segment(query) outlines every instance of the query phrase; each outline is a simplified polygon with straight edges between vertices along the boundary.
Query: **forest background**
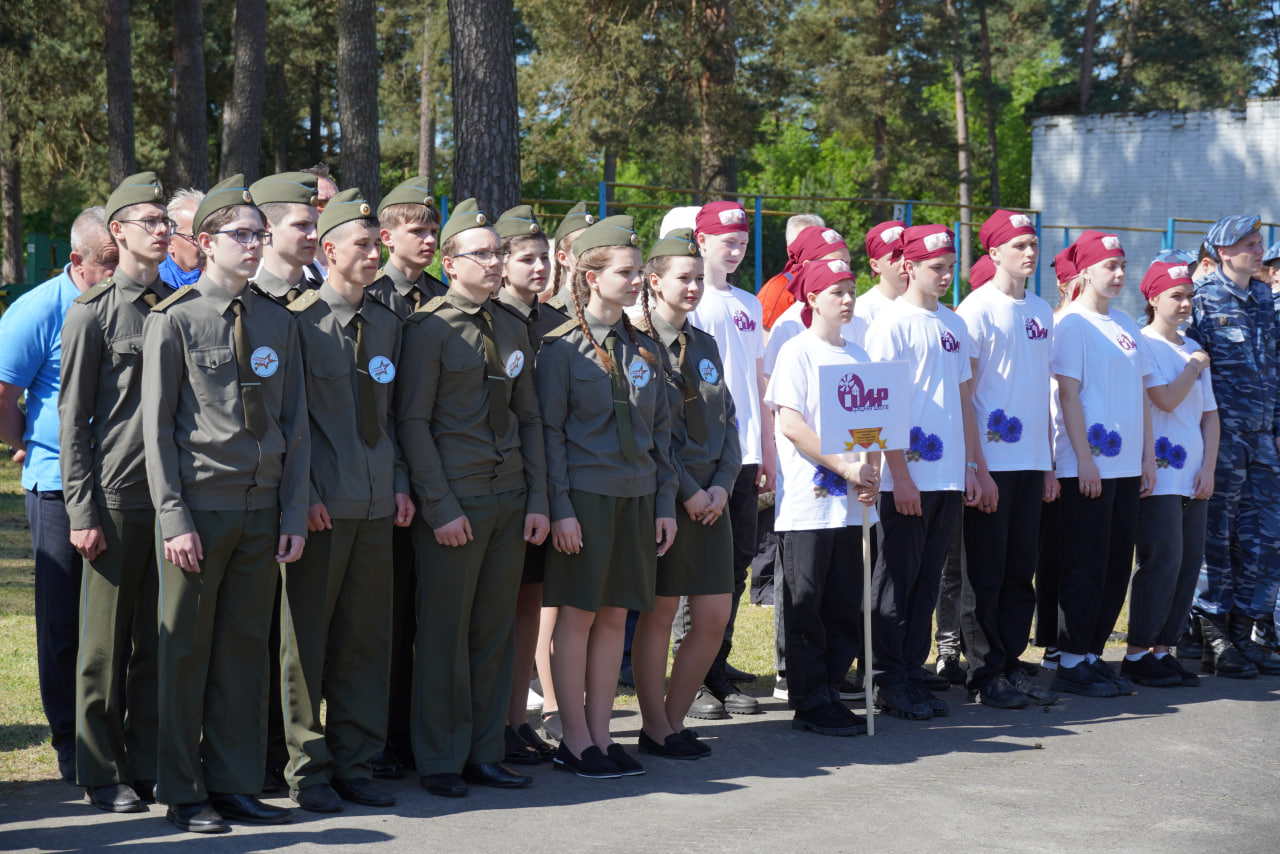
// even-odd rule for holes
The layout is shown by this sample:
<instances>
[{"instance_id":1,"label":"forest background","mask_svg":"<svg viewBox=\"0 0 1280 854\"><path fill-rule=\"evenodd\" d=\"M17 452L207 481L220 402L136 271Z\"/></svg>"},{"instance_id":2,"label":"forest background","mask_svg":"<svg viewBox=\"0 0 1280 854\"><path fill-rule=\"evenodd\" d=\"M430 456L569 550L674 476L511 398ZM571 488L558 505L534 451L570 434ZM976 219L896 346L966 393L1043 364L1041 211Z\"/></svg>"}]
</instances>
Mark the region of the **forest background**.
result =
<instances>
[{"instance_id":1,"label":"forest background","mask_svg":"<svg viewBox=\"0 0 1280 854\"><path fill-rule=\"evenodd\" d=\"M689 204L735 191L796 196L934 200L955 205L919 210L916 221L952 222L968 205L1028 206L1031 163L1030 119L1042 114L1240 107L1248 97L1280 96L1280 3L1239 0L523 0L106 0L8 0L0 9L0 201L4 209L3 282L22 282L23 233L31 230L64 237L74 216L130 172L153 168L168 188L205 187L228 174L262 175L327 162L341 187L359 186L372 201L407 176L426 175L439 195L479 197L489 211L536 199L552 226L568 200L597 198L597 181L692 189L693 193L609 188L614 203ZM851 236L893 212L885 203L781 201L767 205L780 211L814 210ZM770 270L784 261L781 216L769 218L766 234ZM632 207L645 238L655 237L659 209Z\"/></svg>"}]
</instances>

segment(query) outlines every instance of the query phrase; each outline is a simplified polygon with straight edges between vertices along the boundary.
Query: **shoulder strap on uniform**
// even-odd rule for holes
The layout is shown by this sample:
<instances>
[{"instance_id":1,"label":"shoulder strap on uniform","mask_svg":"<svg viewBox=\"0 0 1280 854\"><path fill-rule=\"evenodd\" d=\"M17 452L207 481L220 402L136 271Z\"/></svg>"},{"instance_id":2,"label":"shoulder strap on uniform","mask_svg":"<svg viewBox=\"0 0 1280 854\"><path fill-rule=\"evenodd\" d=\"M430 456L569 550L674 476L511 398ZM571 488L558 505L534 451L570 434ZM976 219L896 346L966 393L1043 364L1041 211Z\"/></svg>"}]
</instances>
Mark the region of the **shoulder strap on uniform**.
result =
<instances>
[{"instance_id":1,"label":"shoulder strap on uniform","mask_svg":"<svg viewBox=\"0 0 1280 854\"><path fill-rule=\"evenodd\" d=\"M562 297L556 296L544 303L563 313L567 313L567 306L564 299Z\"/></svg>"},{"instance_id":2,"label":"shoulder strap on uniform","mask_svg":"<svg viewBox=\"0 0 1280 854\"><path fill-rule=\"evenodd\" d=\"M433 298L407 318L407 322L418 322L434 313L447 303L446 297L438 296Z\"/></svg>"},{"instance_id":3,"label":"shoulder strap on uniform","mask_svg":"<svg viewBox=\"0 0 1280 854\"><path fill-rule=\"evenodd\" d=\"M83 304L88 304L93 302L114 287L115 283L113 277L108 277L79 296L73 302Z\"/></svg>"},{"instance_id":4,"label":"shoulder strap on uniform","mask_svg":"<svg viewBox=\"0 0 1280 854\"><path fill-rule=\"evenodd\" d=\"M319 293L317 289L308 289L286 306L289 311L300 314L307 309L316 304L319 298Z\"/></svg>"},{"instance_id":5,"label":"shoulder strap on uniform","mask_svg":"<svg viewBox=\"0 0 1280 854\"><path fill-rule=\"evenodd\" d=\"M177 290L172 294L152 307L151 311L155 312L164 310L194 290L194 285L185 285Z\"/></svg>"},{"instance_id":6,"label":"shoulder strap on uniform","mask_svg":"<svg viewBox=\"0 0 1280 854\"><path fill-rule=\"evenodd\" d=\"M552 340L560 338L567 334L573 330L578 328L578 322L575 320L569 320L542 336L544 340Z\"/></svg>"}]
</instances>

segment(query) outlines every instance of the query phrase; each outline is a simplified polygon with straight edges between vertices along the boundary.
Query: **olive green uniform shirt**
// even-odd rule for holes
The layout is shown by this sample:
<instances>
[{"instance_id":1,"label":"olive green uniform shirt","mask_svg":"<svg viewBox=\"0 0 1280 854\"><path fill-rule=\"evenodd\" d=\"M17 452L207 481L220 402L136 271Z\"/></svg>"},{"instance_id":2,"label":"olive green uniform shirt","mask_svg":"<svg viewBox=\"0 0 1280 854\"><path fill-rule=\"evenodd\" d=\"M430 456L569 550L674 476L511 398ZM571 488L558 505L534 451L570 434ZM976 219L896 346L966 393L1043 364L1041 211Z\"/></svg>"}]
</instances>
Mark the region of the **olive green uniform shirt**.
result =
<instances>
[{"instance_id":1,"label":"olive green uniform shirt","mask_svg":"<svg viewBox=\"0 0 1280 854\"><path fill-rule=\"evenodd\" d=\"M671 414L671 457L679 482L677 497L682 503L702 489L719 486L728 494L732 494L741 464L741 451L734 404L724 380L724 372L714 338L686 321L684 328L688 350L684 360L698 377L698 388L689 390L698 396L706 428L706 442L696 442L688 434L685 410L687 405L685 388L676 381L680 376L678 336L679 332L658 313L654 311L651 315L655 337L662 345L669 369L666 379L667 398Z\"/></svg>"},{"instance_id":2,"label":"olive green uniform shirt","mask_svg":"<svg viewBox=\"0 0 1280 854\"><path fill-rule=\"evenodd\" d=\"M250 287L260 294L269 298L278 304L287 306L295 299L309 290L314 289L314 285L304 277L300 278L298 283L291 285L264 268L260 269L257 275L251 282Z\"/></svg>"},{"instance_id":3,"label":"olive green uniform shirt","mask_svg":"<svg viewBox=\"0 0 1280 854\"><path fill-rule=\"evenodd\" d=\"M101 527L97 507L140 511L151 508L143 451L141 351L143 323L151 308L143 298L148 292L160 298L159 293L119 272L80 296L70 305L62 332L62 359L58 408L60 423L60 461L64 493L71 530Z\"/></svg>"},{"instance_id":4,"label":"olive green uniform shirt","mask_svg":"<svg viewBox=\"0 0 1280 854\"><path fill-rule=\"evenodd\" d=\"M504 287L499 289L494 298L497 304L523 321L529 334L532 351L536 354L541 346L543 336L558 328L568 319L564 313L544 303L536 302L532 305L526 304L508 289Z\"/></svg>"},{"instance_id":5,"label":"olive green uniform shirt","mask_svg":"<svg viewBox=\"0 0 1280 854\"><path fill-rule=\"evenodd\" d=\"M482 308L453 290L412 315L405 325L401 359L406 368L396 383L397 432L421 516L430 527L439 528L464 514L457 498L496 494L526 488L526 513L547 514L546 475L542 428L532 373L533 356L523 323L490 301L485 302L493 322L495 342L509 392L509 413L507 435L495 438L488 416L490 401L483 339L475 318Z\"/></svg>"},{"instance_id":6,"label":"olive green uniform shirt","mask_svg":"<svg viewBox=\"0 0 1280 854\"><path fill-rule=\"evenodd\" d=\"M445 284L424 272L414 281L410 281L393 263L389 262L383 266L374 282L366 290L366 296L371 296L393 311L403 320L408 318L414 311L423 306L436 297L444 296L449 289Z\"/></svg>"},{"instance_id":7,"label":"olive green uniform shirt","mask_svg":"<svg viewBox=\"0 0 1280 854\"><path fill-rule=\"evenodd\" d=\"M268 421L266 434L259 441L246 429L235 351L232 295L205 275L195 284L176 293L147 316L143 334L143 385L142 403L147 476L163 539L195 531L189 510L279 510L279 533L306 537L309 488L310 443L303 371L295 323L288 310L246 287L237 298L244 306L243 318L263 394Z\"/></svg>"},{"instance_id":8,"label":"olive green uniform shirt","mask_svg":"<svg viewBox=\"0 0 1280 854\"><path fill-rule=\"evenodd\" d=\"M306 398L310 419L311 452L309 504L323 502L332 519L381 519L395 514L394 493L409 494L408 475L396 449L394 421L388 418L394 380L400 367L401 321L389 308L365 296L359 308L353 307L326 282L290 304L297 323L299 343L305 371ZM363 441L359 385L362 371L372 377L381 434L377 445L371 448ZM364 321L363 340L371 364L357 364L355 317Z\"/></svg>"},{"instance_id":9,"label":"olive green uniform shirt","mask_svg":"<svg viewBox=\"0 0 1280 854\"><path fill-rule=\"evenodd\" d=\"M632 424L639 456L633 463L623 456L615 414L611 377L597 357L591 342L574 321L544 338L535 374L544 425L548 486L553 522L576 516L569 494L570 489L623 498L655 494L655 511L657 518L674 518L677 480L670 458L670 418L661 365L647 363L632 340L623 315L612 328L584 308L584 315L592 336L603 348L609 331L617 333L620 366L627 379ZM660 359L657 343L636 329L634 335L639 344Z\"/></svg>"}]
</instances>

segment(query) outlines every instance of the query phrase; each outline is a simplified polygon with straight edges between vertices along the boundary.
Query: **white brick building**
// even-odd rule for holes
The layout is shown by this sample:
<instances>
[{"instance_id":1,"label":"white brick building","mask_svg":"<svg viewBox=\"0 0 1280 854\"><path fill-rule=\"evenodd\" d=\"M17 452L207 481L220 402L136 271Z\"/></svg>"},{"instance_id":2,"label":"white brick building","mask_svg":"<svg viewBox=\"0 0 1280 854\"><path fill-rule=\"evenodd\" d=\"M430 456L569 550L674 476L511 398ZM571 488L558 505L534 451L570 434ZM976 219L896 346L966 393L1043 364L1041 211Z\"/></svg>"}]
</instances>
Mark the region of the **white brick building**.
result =
<instances>
[{"instance_id":1,"label":"white brick building","mask_svg":"<svg viewBox=\"0 0 1280 854\"><path fill-rule=\"evenodd\" d=\"M1041 271L1042 292L1053 303L1053 276L1047 264L1064 245L1063 226L1070 226L1073 241L1084 227L1116 229L1126 248L1131 275L1119 305L1137 317L1143 304L1137 287L1147 266L1162 245L1161 234L1122 231L1123 226L1165 230L1169 216L1212 220L1231 213L1257 213L1265 223L1280 222L1280 99L1248 100L1246 108L1190 112L1167 111L1138 114L1066 115L1035 119L1032 126L1033 151L1030 207L1043 211L1045 261ZM1199 234L1177 234L1174 247L1198 249ZM1264 240L1280 240L1280 229L1263 228ZM1204 229L1208 226L1180 223L1179 230Z\"/></svg>"}]
</instances>

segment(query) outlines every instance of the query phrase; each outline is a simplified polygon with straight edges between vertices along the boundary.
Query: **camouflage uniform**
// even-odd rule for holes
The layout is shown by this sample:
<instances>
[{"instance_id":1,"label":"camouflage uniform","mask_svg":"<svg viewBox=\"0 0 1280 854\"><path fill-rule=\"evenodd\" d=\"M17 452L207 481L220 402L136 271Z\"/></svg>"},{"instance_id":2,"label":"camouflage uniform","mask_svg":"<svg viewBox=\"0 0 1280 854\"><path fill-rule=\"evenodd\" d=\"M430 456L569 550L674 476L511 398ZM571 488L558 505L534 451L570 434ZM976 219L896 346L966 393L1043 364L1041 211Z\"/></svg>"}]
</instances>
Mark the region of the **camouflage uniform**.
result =
<instances>
[{"instance_id":1,"label":"camouflage uniform","mask_svg":"<svg viewBox=\"0 0 1280 854\"><path fill-rule=\"evenodd\" d=\"M1256 620L1272 612L1280 580L1280 459L1274 439L1280 430L1275 403L1280 384L1280 320L1270 288L1254 278L1244 292L1218 271L1202 281L1194 295L1188 335L1202 345L1211 359L1211 373L1222 429L1213 496L1209 501L1205 553L1205 578L1195 606L1210 615L1239 614Z\"/></svg>"}]
</instances>

